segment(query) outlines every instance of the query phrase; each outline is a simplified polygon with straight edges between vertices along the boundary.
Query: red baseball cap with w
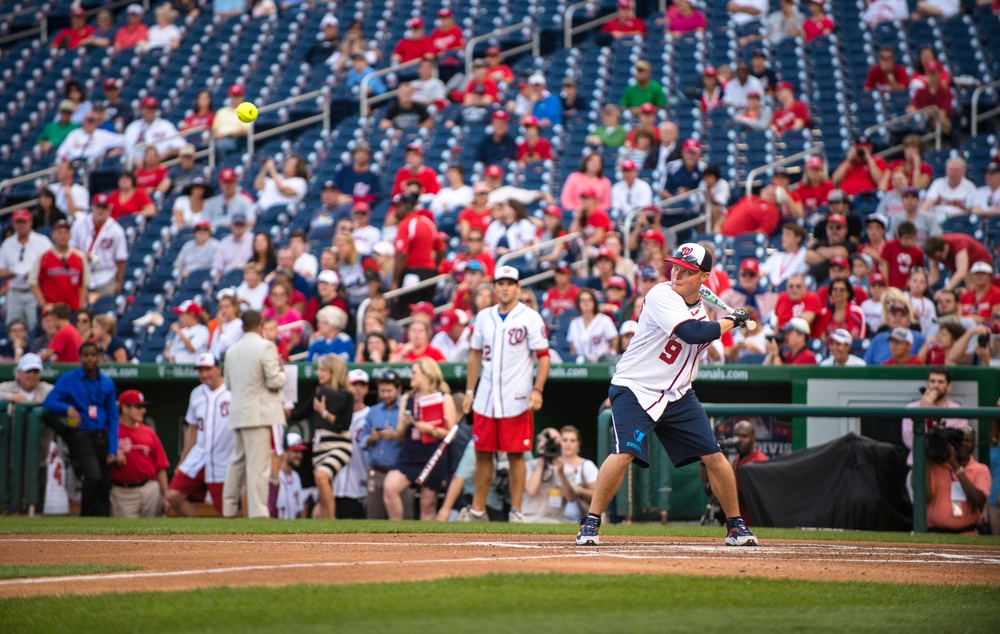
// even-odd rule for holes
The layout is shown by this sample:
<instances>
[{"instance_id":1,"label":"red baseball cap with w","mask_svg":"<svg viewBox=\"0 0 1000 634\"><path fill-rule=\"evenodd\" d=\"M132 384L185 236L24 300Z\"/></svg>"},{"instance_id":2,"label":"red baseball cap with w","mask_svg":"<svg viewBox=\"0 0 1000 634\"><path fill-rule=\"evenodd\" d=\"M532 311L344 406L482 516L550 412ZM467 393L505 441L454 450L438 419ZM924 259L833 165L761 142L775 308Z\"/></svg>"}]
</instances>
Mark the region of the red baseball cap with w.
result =
<instances>
[{"instance_id":1,"label":"red baseball cap with w","mask_svg":"<svg viewBox=\"0 0 1000 634\"><path fill-rule=\"evenodd\" d=\"M677 247L671 256L665 258L666 261L689 270L707 272L711 271L713 263L713 256L705 248L698 244L694 243L685 243Z\"/></svg>"}]
</instances>

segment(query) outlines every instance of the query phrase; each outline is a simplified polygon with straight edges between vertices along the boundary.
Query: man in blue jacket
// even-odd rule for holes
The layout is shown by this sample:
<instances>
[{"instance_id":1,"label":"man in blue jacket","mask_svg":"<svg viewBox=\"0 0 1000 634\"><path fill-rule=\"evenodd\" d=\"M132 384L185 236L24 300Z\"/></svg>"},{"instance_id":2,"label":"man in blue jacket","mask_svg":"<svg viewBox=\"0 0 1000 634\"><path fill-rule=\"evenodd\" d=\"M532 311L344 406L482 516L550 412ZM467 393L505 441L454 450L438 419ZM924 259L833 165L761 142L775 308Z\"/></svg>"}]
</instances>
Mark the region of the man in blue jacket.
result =
<instances>
[{"instance_id":1,"label":"man in blue jacket","mask_svg":"<svg viewBox=\"0 0 1000 634\"><path fill-rule=\"evenodd\" d=\"M100 353L96 344L87 341L79 349L80 367L61 375L43 404L44 408L53 415L66 418L66 427L63 434L69 448L72 462L82 482L81 516L110 516L110 465L117 460L119 419L116 386L112 380L98 370Z\"/></svg>"}]
</instances>

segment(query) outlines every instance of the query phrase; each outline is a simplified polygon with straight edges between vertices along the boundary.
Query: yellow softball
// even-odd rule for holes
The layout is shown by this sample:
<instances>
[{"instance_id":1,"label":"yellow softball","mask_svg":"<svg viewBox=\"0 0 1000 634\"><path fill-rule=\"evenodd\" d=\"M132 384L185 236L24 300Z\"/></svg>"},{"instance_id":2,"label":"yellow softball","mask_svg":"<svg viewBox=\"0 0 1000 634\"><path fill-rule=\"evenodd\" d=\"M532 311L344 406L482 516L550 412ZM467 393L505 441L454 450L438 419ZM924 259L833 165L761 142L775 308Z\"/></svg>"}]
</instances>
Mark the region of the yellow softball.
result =
<instances>
[{"instance_id":1,"label":"yellow softball","mask_svg":"<svg viewBox=\"0 0 1000 634\"><path fill-rule=\"evenodd\" d=\"M258 113L256 106L250 102L241 102L236 109L237 115L240 120L245 123L249 123L257 119Z\"/></svg>"}]
</instances>

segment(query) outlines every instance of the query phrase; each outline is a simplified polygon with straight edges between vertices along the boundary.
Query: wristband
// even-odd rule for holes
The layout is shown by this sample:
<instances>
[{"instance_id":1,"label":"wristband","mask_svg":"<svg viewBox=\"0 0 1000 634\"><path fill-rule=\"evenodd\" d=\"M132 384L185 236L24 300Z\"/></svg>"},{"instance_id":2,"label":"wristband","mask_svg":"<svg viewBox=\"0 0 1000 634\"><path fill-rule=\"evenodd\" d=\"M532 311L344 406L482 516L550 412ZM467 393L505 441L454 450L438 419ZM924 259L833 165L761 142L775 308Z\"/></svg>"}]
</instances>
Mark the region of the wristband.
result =
<instances>
[{"instance_id":1,"label":"wristband","mask_svg":"<svg viewBox=\"0 0 1000 634\"><path fill-rule=\"evenodd\" d=\"M470 389L466 389L468 390L465 390L465 394L470 395L474 394L474 390Z\"/></svg>"},{"instance_id":2,"label":"wristband","mask_svg":"<svg viewBox=\"0 0 1000 634\"><path fill-rule=\"evenodd\" d=\"M955 472L956 476L961 476L965 471L964 467L960 466Z\"/></svg>"},{"instance_id":3,"label":"wristband","mask_svg":"<svg viewBox=\"0 0 1000 634\"><path fill-rule=\"evenodd\" d=\"M541 395L543 395L543 394L542 390L536 387L532 387L532 392L537 392Z\"/></svg>"}]
</instances>

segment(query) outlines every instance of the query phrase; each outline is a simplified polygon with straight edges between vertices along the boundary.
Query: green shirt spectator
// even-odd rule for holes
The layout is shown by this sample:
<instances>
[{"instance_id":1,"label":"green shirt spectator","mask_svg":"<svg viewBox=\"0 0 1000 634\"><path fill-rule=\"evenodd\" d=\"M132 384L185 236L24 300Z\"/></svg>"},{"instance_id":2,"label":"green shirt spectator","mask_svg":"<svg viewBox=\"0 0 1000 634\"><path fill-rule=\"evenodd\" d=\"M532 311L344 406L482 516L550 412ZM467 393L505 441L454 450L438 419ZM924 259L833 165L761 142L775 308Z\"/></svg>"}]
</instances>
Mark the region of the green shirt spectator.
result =
<instances>
[{"instance_id":1,"label":"green shirt spectator","mask_svg":"<svg viewBox=\"0 0 1000 634\"><path fill-rule=\"evenodd\" d=\"M58 147L65 139L71 131L81 127L79 123L72 123L70 119L76 107L72 101L65 99L60 104L57 119L45 125L40 134L36 139L36 143L40 145L43 152L47 151L52 147Z\"/></svg>"},{"instance_id":2,"label":"green shirt spectator","mask_svg":"<svg viewBox=\"0 0 1000 634\"><path fill-rule=\"evenodd\" d=\"M637 109L646 103L650 103L660 109L666 106L666 98L662 85L658 82L651 79L651 66L646 60L640 60L635 64L634 71L636 83L628 86L621 99L621 105L626 108Z\"/></svg>"}]
</instances>

